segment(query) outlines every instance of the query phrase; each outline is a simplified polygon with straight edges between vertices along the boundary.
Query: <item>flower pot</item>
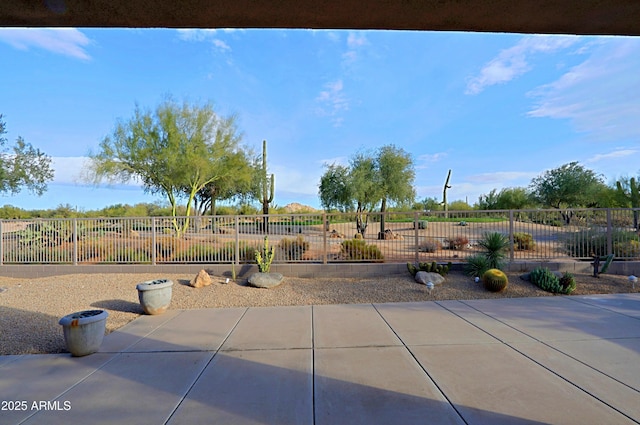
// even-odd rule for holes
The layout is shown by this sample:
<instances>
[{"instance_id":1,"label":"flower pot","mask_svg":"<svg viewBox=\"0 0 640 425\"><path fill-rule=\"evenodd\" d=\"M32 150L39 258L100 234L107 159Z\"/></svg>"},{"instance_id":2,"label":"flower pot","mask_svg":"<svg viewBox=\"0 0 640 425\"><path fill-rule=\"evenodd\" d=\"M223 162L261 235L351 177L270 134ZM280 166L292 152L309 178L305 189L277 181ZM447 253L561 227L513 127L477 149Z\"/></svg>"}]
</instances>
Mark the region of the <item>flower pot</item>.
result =
<instances>
[{"instance_id":1,"label":"flower pot","mask_svg":"<svg viewBox=\"0 0 640 425\"><path fill-rule=\"evenodd\" d=\"M172 295L172 288L173 282L168 279L158 279L156 280L148 281L141 283L136 286L138 293L140 303L146 314L153 315L163 314L168 308L170 304Z\"/></svg>"},{"instance_id":2,"label":"flower pot","mask_svg":"<svg viewBox=\"0 0 640 425\"><path fill-rule=\"evenodd\" d=\"M104 310L86 310L67 315L60 319L59 324L62 325L67 348L71 355L77 357L88 355L98 351L105 334L106 324L106 320L109 314Z\"/></svg>"}]
</instances>

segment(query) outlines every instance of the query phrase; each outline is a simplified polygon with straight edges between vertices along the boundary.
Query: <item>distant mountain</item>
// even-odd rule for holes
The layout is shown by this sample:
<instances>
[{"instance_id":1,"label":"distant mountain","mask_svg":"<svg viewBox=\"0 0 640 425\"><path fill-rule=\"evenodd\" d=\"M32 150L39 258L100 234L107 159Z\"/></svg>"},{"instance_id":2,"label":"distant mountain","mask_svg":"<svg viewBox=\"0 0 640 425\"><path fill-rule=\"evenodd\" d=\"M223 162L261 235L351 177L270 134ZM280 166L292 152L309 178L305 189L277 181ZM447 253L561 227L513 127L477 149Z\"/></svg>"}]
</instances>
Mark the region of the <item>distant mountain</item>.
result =
<instances>
[{"instance_id":1,"label":"distant mountain","mask_svg":"<svg viewBox=\"0 0 640 425\"><path fill-rule=\"evenodd\" d=\"M287 205L282 208L286 213L312 213L321 211L309 206L294 202L294 203L287 204Z\"/></svg>"}]
</instances>

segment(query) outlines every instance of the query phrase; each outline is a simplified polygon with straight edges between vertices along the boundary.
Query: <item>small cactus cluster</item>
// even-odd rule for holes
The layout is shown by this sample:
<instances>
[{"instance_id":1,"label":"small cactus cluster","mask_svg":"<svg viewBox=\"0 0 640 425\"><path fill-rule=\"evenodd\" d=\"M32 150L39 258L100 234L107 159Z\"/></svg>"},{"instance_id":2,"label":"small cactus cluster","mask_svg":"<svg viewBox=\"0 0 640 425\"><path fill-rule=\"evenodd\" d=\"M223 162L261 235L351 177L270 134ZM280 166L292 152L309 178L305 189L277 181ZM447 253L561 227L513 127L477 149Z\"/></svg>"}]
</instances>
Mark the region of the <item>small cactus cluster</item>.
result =
<instances>
[{"instance_id":1,"label":"small cactus cluster","mask_svg":"<svg viewBox=\"0 0 640 425\"><path fill-rule=\"evenodd\" d=\"M407 263L407 267L410 273L415 277L418 271L423 271L428 272L437 273L443 276L446 276L450 270L452 263L450 262L446 264L438 264L435 262L421 262L419 263Z\"/></svg>"},{"instance_id":2,"label":"small cactus cluster","mask_svg":"<svg viewBox=\"0 0 640 425\"><path fill-rule=\"evenodd\" d=\"M491 292L501 292L507 287L508 283L508 278L505 273L498 269L488 269L482 276L482 281L485 288L486 289Z\"/></svg>"},{"instance_id":3,"label":"small cactus cluster","mask_svg":"<svg viewBox=\"0 0 640 425\"><path fill-rule=\"evenodd\" d=\"M563 276L560 278L547 268L538 267L532 271L529 276L530 281L540 288L548 292L563 294L569 294L575 290L576 284L575 279L571 273L565 272Z\"/></svg>"},{"instance_id":4,"label":"small cactus cluster","mask_svg":"<svg viewBox=\"0 0 640 425\"><path fill-rule=\"evenodd\" d=\"M266 235L264 238L264 246L259 250L255 250L255 259L258 266L259 272L264 273L268 273L270 269L271 264L274 258L274 251L273 246L270 247L268 243L268 238Z\"/></svg>"}]
</instances>

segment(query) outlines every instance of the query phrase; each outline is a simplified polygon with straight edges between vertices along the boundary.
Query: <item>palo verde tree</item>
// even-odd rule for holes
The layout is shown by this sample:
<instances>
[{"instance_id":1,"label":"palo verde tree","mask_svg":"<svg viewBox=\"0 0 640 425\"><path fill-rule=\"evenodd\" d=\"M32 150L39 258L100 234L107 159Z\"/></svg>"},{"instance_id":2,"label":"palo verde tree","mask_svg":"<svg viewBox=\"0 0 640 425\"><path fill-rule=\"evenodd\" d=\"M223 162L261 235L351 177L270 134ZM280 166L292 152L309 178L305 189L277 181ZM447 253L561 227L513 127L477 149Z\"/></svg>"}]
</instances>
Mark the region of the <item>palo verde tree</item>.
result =
<instances>
[{"instance_id":1,"label":"palo verde tree","mask_svg":"<svg viewBox=\"0 0 640 425\"><path fill-rule=\"evenodd\" d=\"M194 208L197 214L201 215L205 215L208 209L212 216L216 215L216 202L237 198L240 199L249 196L250 193L254 170L249 153L238 146L234 148L231 148L229 153L221 158L219 165L219 174L217 179L209 183L197 193L194 199ZM185 187L185 193L188 193L189 188Z\"/></svg>"},{"instance_id":2,"label":"palo verde tree","mask_svg":"<svg viewBox=\"0 0 640 425\"><path fill-rule=\"evenodd\" d=\"M374 152L359 152L350 159L348 167L333 164L328 166L320 181L319 192L321 203L325 209L336 208L343 211L352 211L355 207L357 232L363 236L367 230L369 213L380 203L381 212L385 213L388 202L401 203L414 201L415 193L413 187L414 174L412 158L405 152L392 145L387 145ZM381 220L381 233L384 233L384 220Z\"/></svg>"},{"instance_id":3,"label":"palo verde tree","mask_svg":"<svg viewBox=\"0 0 640 425\"><path fill-rule=\"evenodd\" d=\"M224 165L225 158L237 148L240 138L236 130L234 117L221 117L215 112L211 103L195 104L184 102L179 104L169 96L153 110L144 110L136 105L133 117L127 120L119 120L112 133L100 142L98 153L89 153L90 161L85 177L97 184L104 180L125 182L136 180L141 182L146 192L163 194L167 199L171 208L176 235L182 235L189 225L189 217L196 194L208 185L220 179L226 172ZM180 198L186 198L186 219L181 226L175 218Z\"/></svg>"},{"instance_id":4,"label":"palo verde tree","mask_svg":"<svg viewBox=\"0 0 640 425\"><path fill-rule=\"evenodd\" d=\"M549 170L532 180L529 187L535 200L544 206L559 209L564 209L584 207L597 207L598 195L607 189L602 176L576 162L571 162L555 169ZM572 213L563 210L562 215L566 225L570 224Z\"/></svg>"},{"instance_id":5,"label":"palo verde tree","mask_svg":"<svg viewBox=\"0 0 640 425\"><path fill-rule=\"evenodd\" d=\"M17 138L15 145L11 146L7 146L7 139L3 136L6 132L6 126L2 116L0 113L0 193L7 194L5 193L17 194L24 188L39 196L43 194L47 189L47 182L51 181L54 176L54 172L51 166L51 158L30 144L24 141L22 137Z\"/></svg>"},{"instance_id":6,"label":"palo verde tree","mask_svg":"<svg viewBox=\"0 0 640 425\"><path fill-rule=\"evenodd\" d=\"M385 214L388 202L392 202L397 204L414 202L415 196L414 184L415 172L412 157L405 151L392 145L387 145L380 148L376 157L378 176L378 185L380 186L381 198L381 210L380 231L379 238L384 238L385 226Z\"/></svg>"}]
</instances>

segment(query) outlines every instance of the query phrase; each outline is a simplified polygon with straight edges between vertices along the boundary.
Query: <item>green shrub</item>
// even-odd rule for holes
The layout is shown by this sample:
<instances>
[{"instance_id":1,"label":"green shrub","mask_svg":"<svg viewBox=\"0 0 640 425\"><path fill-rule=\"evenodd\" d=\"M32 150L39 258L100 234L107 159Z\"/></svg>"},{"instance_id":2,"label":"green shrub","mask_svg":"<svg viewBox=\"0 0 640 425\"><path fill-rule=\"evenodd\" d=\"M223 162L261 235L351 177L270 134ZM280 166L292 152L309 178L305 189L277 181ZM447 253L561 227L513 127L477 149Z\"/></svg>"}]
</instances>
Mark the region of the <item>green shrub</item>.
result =
<instances>
[{"instance_id":1,"label":"green shrub","mask_svg":"<svg viewBox=\"0 0 640 425\"><path fill-rule=\"evenodd\" d=\"M514 240L514 248L517 250L527 250L527 251L535 249L535 242L532 235L530 233L520 232L516 232L513 234Z\"/></svg>"},{"instance_id":2,"label":"green shrub","mask_svg":"<svg viewBox=\"0 0 640 425\"><path fill-rule=\"evenodd\" d=\"M505 273L498 269L492 268L483 273L482 278L483 284L486 289L491 292L501 292L507 287L508 283L508 278Z\"/></svg>"},{"instance_id":3,"label":"green shrub","mask_svg":"<svg viewBox=\"0 0 640 425\"><path fill-rule=\"evenodd\" d=\"M309 241L305 241L303 236L299 235L296 239L283 238L278 245L283 255L285 261L295 261L302 260L305 252L309 249L310 245Z\"/></svg>"},{"instance_id":4,"label":"green shrub","mask_svg":"<svg viewBox=\"0 0 640 425\"><path fill-rule=\"evenodd\" d=\"M569 294L575 290L575 280L571 274L567 273L562 277L563 281L559 278L551 271L547 268L538 267L530 273L530 281L540 288L548 292L563 294Z\"/></svg>"},{"instance_id":5,"label":"green shrub","mask_svg":"<svg viewBox=\"0 0 640 425\"><path fill-rule=\"evenodd\" d=\"M442 248L442 246L440 242L434 239L429 238L419 244L418 249L420 252L433 253Z\"/></svg>"},{"instance_id":6,"label":"green shrub","mask_svg":"<svg viewBox=\"0 0 640 425\"><path fill-rule=\"evenodd\" d=\"M173 256L172 260L180 262L190 262L190 261L203 263L210 262L215 262L220 252L215 246L208 244L194 244L183 250L176 252Z\"/></svg>"},{"instance_id":7,"label":"green shrub","mask_svg":"<svg viewBox=\"0 0 640 425\"><path fill-rule=\"evenodd\" d=\"M483 254L476 254L471 256L467 257L466 262L464 269L465 274L471 276L478 277L482 276L485 272L491 268L489 264L489 259Z\"/></svg>"},{"instance_id":8,"label":"green shrub","mask_svg":"<svg viewBox=\"0 0 640 425\"><path fill-rule=\"evenodd\" d=\"M564 241L565 248L568 255L578 258L589 258L595 255L603 256L608 254L607 243L607 237L605 232L600 230L589 229L569 234ZM640 256L640 240L636 232L630 231L615 230L612 232L613 250L616 257L629 258Z\"/></svg>"},{"instance_id":9,"label":"green shrub","mask_svg":"<svg viewBox=\"0 0 640 425\"><path fill-rule=\"evenodd\" d=\"M350 240L346 240L341 243L341 251L343 259L348 261L351 260L364 260L383 261L384 256L376 245L367 245L363 239L352 239Z\"/></svg>"}]
</instances>

